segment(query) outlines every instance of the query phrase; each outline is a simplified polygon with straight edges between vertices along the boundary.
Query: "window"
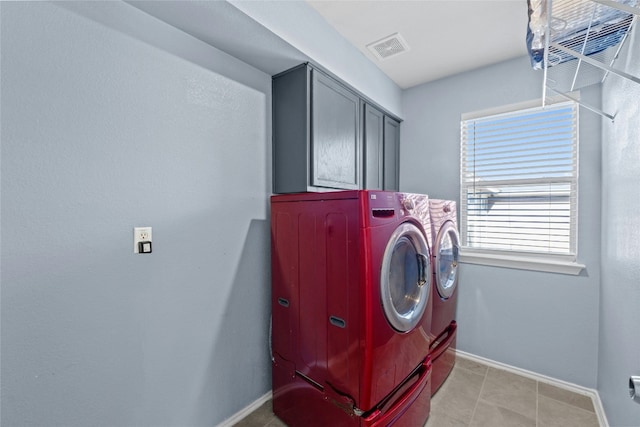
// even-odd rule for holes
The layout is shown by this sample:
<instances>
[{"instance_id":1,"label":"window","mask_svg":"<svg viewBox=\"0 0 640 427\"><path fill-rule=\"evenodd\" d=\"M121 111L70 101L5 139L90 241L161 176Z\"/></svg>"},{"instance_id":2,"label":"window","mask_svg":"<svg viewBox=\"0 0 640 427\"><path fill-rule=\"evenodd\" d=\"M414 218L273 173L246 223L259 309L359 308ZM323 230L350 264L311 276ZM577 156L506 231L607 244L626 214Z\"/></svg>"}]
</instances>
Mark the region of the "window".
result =
<instances>
[{"instance_id":1,"label":"window","mask_svg":"<svg viewBox=\"0 0 640 427\"><path fill-rule=\"evenodd\" d=\"M480 112L463 116L461 124L461 232L464 261L577 274L583 266L576 265L577 234L578 136L578 115L577 104L573 102L561 102L543 108L522 105L509 108L508 112ZM561 271L559 264L573 265L572 271ZM552 264L551 269L540 264ZM484 262L489 259L499 260L496 262Z\"/></svg>"}]
</instances>

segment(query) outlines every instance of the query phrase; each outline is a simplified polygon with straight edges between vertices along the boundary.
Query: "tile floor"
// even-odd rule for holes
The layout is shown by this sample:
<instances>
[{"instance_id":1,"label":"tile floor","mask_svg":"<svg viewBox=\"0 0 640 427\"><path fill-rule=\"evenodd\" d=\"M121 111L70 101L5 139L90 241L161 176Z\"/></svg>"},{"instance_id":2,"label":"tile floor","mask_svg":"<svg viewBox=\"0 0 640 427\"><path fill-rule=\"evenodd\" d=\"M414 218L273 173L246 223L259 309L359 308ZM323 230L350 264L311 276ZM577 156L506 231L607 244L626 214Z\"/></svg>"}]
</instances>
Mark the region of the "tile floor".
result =
<instances>
[{"instance_id":1,"label":"tile floor","mask_svg":"<svg viewBox=\"0 0 640 427\"><path fill-rule=\"evenodd\" d=\"M425 427L599 427L598 420L590 397L578 394L541 382L488 366L459 356L453 371L440 390L433 397L430 417ZM272 412L270 400L235 425L235 427L287 427Z\"/></svg>"}]
</instances>

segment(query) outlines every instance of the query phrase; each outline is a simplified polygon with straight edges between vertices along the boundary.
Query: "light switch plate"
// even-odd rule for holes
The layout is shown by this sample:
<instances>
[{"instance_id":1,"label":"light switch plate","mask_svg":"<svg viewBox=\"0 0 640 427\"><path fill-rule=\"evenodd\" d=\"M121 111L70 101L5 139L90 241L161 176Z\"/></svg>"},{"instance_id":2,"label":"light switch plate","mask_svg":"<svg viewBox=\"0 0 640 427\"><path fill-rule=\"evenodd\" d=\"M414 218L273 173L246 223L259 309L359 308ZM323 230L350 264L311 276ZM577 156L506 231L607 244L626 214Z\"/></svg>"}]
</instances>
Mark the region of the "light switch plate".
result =
<instances>
[{"instance_id":1,"label":"light switch plate","mask_svg":"<svg viewBox=\"0 0 640 427\"><path fill-rule=\"evenodd\" d=\"M146 241L151 242L152 240L152 227L134 227L134 241L133 245L134 247L134 253L139 253L139 247L138 243L142 241Z\"/></svg>"}]
</instances>

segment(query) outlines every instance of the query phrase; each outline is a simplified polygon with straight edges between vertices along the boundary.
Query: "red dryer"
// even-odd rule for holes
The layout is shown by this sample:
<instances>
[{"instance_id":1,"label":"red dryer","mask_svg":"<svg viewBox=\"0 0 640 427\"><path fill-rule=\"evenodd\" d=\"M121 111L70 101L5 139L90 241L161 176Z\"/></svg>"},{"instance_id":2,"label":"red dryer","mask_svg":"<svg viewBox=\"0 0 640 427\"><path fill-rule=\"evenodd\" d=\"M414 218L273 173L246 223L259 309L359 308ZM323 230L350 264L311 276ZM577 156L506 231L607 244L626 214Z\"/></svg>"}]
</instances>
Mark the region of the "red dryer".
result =
<instances>
[{"instance_id":1,"label":"red dryer","mask_svg":"<svg viewBox=\"0 0 640 427\"><path fill-rule=\"evenodd\" d=\"M457 330L456 316L459 248L459 239L456 215L456 203L453 201L430 199L430 216L432 229L434 278L433 283L433 295L432 334L435 338L431 344L430 353L433 366L431 389L433 395L439 389L450 373L455 363L455 354Z\"/></svg>"},{"instance_id":2,"label":"red dryer","mask_svg":"<svg viewBox=\"0 0 640 427\"><path fill-rule=\"evenodd\" d=\"M272 341L273 409L275 414L289 426L399 426L414 427L424 425L430 412L431 380L431 364L429 356L431 321L431 257L427 240L430 230L428 196L380 191L343 191L337 192L276 195L271 198L272 266Z\"/></svg>"}]
</instances>

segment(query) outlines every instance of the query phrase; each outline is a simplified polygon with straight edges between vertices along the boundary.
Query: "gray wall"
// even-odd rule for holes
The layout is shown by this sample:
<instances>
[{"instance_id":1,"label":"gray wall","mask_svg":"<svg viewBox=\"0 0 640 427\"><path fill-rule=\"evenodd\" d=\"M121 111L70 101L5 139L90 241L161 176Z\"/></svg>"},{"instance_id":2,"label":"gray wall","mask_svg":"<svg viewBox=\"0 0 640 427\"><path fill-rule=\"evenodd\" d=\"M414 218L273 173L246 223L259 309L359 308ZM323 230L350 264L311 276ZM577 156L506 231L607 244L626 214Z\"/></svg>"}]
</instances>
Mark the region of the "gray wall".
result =
<instances>
[{"instance_id":1,"label":"gray wall","mask_svg":"<svg viewBox=\"0 0 640 427\"><path fill-rule=\"evenodd\" d=\"M580 110L579 261L588 266L580 276L572 276L465 264L461 266L457 321L459 325L458 349L549 376L585 386L595 388L597 370L600 238L600 118L592 113ZM541 98L541 73L531 70L528 58L524 57L405 90L403 98L404 122L402 126L400 187L402 191L428 193L431 197L459 200L460 115L464 113ZM599 87L582 92L582 97L599 105Z\"/></svg>"},{"instance_id":2,"label":"gray wall","mask_svg":"<svg viewBox=\"0 0 640 427\"><path fill-rule=\"evenodd\" d=\"M123 3L1 3L2 75L1 243L2 257L2 426L213 426L270 390L270 364L268 352L269 307L269 247L268 196L270 192L270 129L271 77ZM132 227L153 226L154 252L149 255L133 255Z\"/></svg>"},{"instance_id":3,"label":"gray wall","mask_svg":"<svg viewBox=\"0 0 640 427\"><path fill-rule=\"evenodd\" d=\"M169 25L124 2L9 3L1 2L2 82L1 237L2 425L47 426L179 426L216 425L271 389L268 344L270 283L268 198L271 192L271 77L265 68L256 69L230 55L242 56L232 30L221 43L227 54L177 29L192 15L198 25L205 19L198 13L230 13L230 22L242 22L243 33L270 34L259 64L271 66L291 57L291 45L318 64L342 77L389 111L401 115L401 90L305 3L268 2L219 5L173 4L182 16L166 16ZM153 226L154 252L150 255L133 255L132 227ZM143 5L160 15L164 5Z\"/></svg>"},{"instance_id":4,"label":"gray wall","mask_svg":"<svg viewBox=\"0 0 640 427\"><path fill-rule=\"evenodd\" d=\"M638 122L640 115L640 85L612 76L604 83L603 102L606 110L617 112L615 123L606 123L603 128L603 151L602 264L600 341L598 367L598 388L611 426L628 426L640 424L640 406L629 399L627 387L629 375L640 375L640 343L638 330L640 307L640 202L638 186L640 182L640 126ZM624 52L616 66L640 77L640 32L635 26L635 35L628 40L627 48L630 52Z\"/></svg>"}]
</instances>

